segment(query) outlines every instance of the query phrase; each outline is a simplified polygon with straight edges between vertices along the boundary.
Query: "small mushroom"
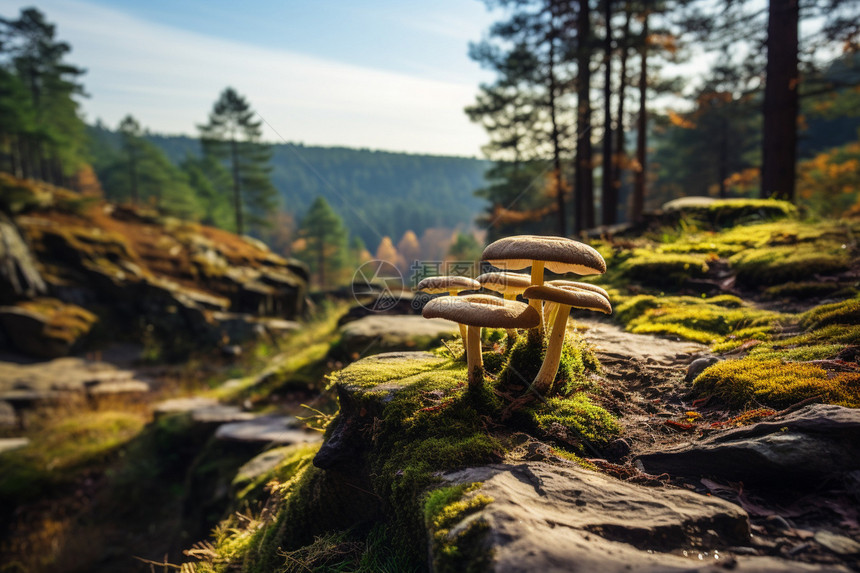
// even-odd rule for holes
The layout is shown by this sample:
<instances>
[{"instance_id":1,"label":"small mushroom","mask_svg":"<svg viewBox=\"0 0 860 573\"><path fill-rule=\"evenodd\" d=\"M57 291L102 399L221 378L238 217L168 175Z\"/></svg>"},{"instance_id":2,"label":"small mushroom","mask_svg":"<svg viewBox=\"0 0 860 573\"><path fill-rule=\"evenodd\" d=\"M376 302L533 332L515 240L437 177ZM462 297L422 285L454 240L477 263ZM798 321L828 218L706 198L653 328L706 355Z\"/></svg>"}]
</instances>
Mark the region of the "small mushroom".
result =
<instances>
[{"instance_id":1,"label":"small mushroom","mask_svg":"<svg viewBox=\"0 0 860 573\"><path fill-rule=\"evenodd\" d=\"M532 307L522 302L505 300L494 296L482 295L467 295L462 297L450 296L439 297L428 302L423 309L422 315L426 318L442 318L468 325L466 345L467 364L470 390L478 390L483 382L483 366L480 337L481 327L504 328L531 328L538 325L540 317Z\"/></svg>"},{"instance_id":2,"label":"small mushroom","mask_svg":"<svg viewBox=\"0 0 860 573\"><path fill-rule=\"evenodd\" d=\"M420 281L416 287L416 290L426 292L430 294L439 294L446 293L451 296L455 296L460 292L466 290L480 290L481 284L474 279L462 276L436 276L426 278ZM467 334L465 325L459 323L461 337L465 344Z\"/></svg>"},{"instance_id":3,"label":"small mushroom","mask_svg":"<svg viewBox=\"0 0 860 573\"><path fill-rule=\"evenodd\" d=\"M563 237L549 236L521 235L500 239L487 246L483 252L482 259L501 269L512 269L516 270L531 267L531 285L541 286L544 282L544 268L558 274L573 273L581 275L601 274L606 271L605 261L598 251L584 243ZM537 311L541 312L539 301L533 299L532 304Z\"/></svg>"},{"instance_id":4,"label":"small mushroom","mask_svg":"<svg viewBox=\"0 0 860 573\"><path fill-rule=\"evenodd\" d=\"M553 280L551 281L547 281L546 284L563 288L570 288L591 291L600 294L609 300L609 296L608 292L599 286L588 283L565 280ZM551 324L554 319L554 316L547 319L547 323Z\"/></svg>"},{"instance_id":5,"label":"small mushroom","mask_svg":"<svg viewBox=\"0 0 860 573\"><path fill-rule=\"evenodd\" d=\"M539 394L546 394L550 389L558 370L562 350L564 342L566 326L571 307L592 310L611 314L612 310L609 300L597 293L589 291L548 285L530 287L524 292L523 296L531 301L543 301L558 305L547 347L546 353L540 370L533 381L533 387Z\"/></svg>"},{"instance_id":6,"label":"small mushroom","mask_svg":"<svg viewBox=\"0 0 860 573\"><path fill-rule=\"evenodd\" d=\"M505 272L491 272L482 274L475 279L481 284L483 288L500 293L507 300L516 300L516 297L521 294L531 285L530 276L525 274ZM508 343L509 349L517 336L516 329L507 329Z\"/></svg>"},{"instance_id":7,"label":"small mushroom","mask_svg":"<svg viewBox=\"0 0 860 573\"><path fill-rule=\"evenodd\" d=\"M609 295L606 290L596 285L588 283L565 280L553 280L551 281L547 281L546 284L553 286L586 290L600 294L609 300Z\"/></svg>"}]
</instances>

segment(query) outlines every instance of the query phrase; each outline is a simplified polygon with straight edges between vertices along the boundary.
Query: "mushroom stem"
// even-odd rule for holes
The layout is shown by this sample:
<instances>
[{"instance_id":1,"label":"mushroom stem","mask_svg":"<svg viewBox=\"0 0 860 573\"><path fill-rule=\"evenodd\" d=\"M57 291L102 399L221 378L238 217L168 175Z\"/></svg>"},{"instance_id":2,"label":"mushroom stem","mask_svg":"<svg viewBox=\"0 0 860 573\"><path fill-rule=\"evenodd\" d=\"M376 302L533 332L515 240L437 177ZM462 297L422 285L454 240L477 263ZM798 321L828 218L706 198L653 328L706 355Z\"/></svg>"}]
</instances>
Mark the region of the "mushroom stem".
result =
<instances>
[{"instance_id":1,"label":"mushroom stem","mask_svg":"<svg viewBox=\"0 0 860 573\"><path fill-rule=\"evenodd\" d=\"M507 341L507 348L510 349L518 338L518 334L516 329L508 328L510 329L506 329ZM503 296L505 300L516 300L516 294L512 293L505 293Z\"/></svg>"},{"instance_id":2,"label":"mushroom stem","mask_svg":"<svg viewBox=\"0 0 860 573\"><path fill-rule=\"evenodd\" d=\"M571 306L566 305L552 304L555 315L551 333L549 337L546 353L540 370L536 376L532 385L535 390L542 395L546 395L551 388L559 367L560 359L565 337L567 322Z\"/></svg>"},{"instance_id":3,"label":"mushroom stem","mask_svg":"<svg viewBox=\"0 0 860 573\"><path fill-rule=\"evenodd\" d=\"M474 391L480 389L483 384L483 365L481 343L481 326L468 326L468 333L466 341L466 348L469 390Z\"/></svg>"},{"instance_id":4,"label":"mushroom stem","mask_svg":"<svg viewBox=\"0 0 860 573\"><path fill-rule=\"evenodd\" d=\"M467 332L466 325L458 323L459 329L464 346L465 347L467 336ZM449 290L449 296L457 296L458 291L454 289Z\"/></svg>"},{"instance_id":5,"label":"mushroom stem","mask_svg":"<svg viewBox=\"0 0 860 573\"><path fill-rule=\"evenodd\" d=\"M544 270L545 262L543 261L534 260L532 263L531 272L531 284L539 286L543 285L544 281ZM529 304L540 314L541 320L538 326L539 331L543 333L543 320L542 303L538 300L530 300Z\"/></svg>"}]
</instances>

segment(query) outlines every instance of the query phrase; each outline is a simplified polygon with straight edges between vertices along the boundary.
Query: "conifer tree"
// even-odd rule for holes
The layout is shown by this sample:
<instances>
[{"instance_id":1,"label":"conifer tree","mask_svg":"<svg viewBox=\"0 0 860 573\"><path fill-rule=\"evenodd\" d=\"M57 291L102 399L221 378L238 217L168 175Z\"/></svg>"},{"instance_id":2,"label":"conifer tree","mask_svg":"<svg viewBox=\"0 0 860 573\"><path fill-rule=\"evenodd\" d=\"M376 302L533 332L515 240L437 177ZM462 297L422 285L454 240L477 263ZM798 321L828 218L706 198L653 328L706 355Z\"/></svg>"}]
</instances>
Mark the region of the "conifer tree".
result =
<instances>
[{"instance_id":1,"label":"conifer tree","mask_svg":"<svg viewBox=\"0 0 860 573\"><path fill-rule=\"evenodd\" d=\"M65 184L81 163L86 145L84 125L78 114L78 104L74 97L83 95L83 88L78 79L85 71L65 62L64 57L71 49L67 43L55 40L56 27L45 20L44 14L35 8L25 8L16 20L0 18L0 63L7 74L12 74L18 78L17 84L4 74L0 89L10 94L17 102L0 111L5 117L2 121L3 136L10 144L9 150L17 169L26 177L33 177L57 184ZM14 133L6 132L9 128L16 129Z\"/></svg>"},{"instance_id":2,"label":"conifer tree","mask_svg":"<svg viewBox=\"0 0 860 573\"><path fill-rule=\"evenodd\" d=\"M332 281L343 268L345 263L344 256L347 249L347 232L342 220L322 196L318 196L301 222L298 235L303 243L303 248L294 253L297 257L308 264L312 274L317 277L318 286L325 287Z\"/></svg>"},{"instance_id":3,"label":"conifer tree","mask_svg":"<svg viewBox=\"0 0 860 573\"><path fill-rule=\"evenodd\" d=\"M246 232L246 221L249 227L265 226L267 218L276 204L276 191L269 178L271 151L269 146L260 142L262 122L254 119L255 114L247 100L232 88L228 87L220 95L209 115L208 124L198 126L205 154L223 161L229 170L232 178L233 206L237 233L242 234Z\"/></svg>"}]
</instances>

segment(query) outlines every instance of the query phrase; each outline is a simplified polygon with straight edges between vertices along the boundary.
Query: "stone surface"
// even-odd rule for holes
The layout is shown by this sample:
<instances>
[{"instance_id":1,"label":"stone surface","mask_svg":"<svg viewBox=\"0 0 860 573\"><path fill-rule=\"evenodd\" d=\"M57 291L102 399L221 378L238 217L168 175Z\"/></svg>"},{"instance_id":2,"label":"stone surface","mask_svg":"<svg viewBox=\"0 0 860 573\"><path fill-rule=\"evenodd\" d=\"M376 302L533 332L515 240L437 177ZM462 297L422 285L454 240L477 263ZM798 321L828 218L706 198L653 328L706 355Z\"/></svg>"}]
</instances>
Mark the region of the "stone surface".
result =
<instances>
[{"instance_id":1,"label":"stone surface","mask_svg":"<svg viewBox=\"0 0 860 573\"><path fill-rule=\"evenodd\" d=\"M825 530L822 530L815 533L814 540L818 543L837 554L842 555L860 555L860 543L857 541L844 536L838 535Z\"/></svg>"},{"instance_id":2,"label":"stone surface","mask_svg":"<svg viewBox=\"0 0 860 573\"><path fill-rule=\"evenodd\" d=\"M721 360L717 357L704 357L693 360L688 366L685 378L685 382L692 383L704 370Z\"/></svg>"},{"instance_id":3,"label":"stone surface","mask_svg":"<svg viewBox=\"0 0 860 573\"><path fill-rule=\"evenodd\" d=\"M191 412L195 410L219 406L218 400L197 396L192 397L176 398L160 402L154 405L153 410L156 416Z\"/></svg>"},{"instance_id":4,"label":"stone surface","mask_svg":"<svg viewBox=\"0 0 860 573\"><path fill-rule=\"evenodd\" d=\"M125 380L121 381L111 381L98 383L87 388L88 395L102 397L110 395L118 395L145 394L150 391L150 387L148 383L137 380Z\"/></svg>"},{"instance_id":5,"label":"stone surface","mask_svg":"<svg viewBox=\"0 0 860 573\"><path fill-rule=\"evenodd\" d=\"M0 438L0 454L9 451L22 448L27 446L30 442L29 438L23 437L18 437L16 438Z\"/></svg>"},{"instance_id":6,"label":"stone surface","mask_svg":"<svg viewBox=\"0 0 860 573\"><path fill-rule=\"evenodd\" d=\"M18 351L30 356L49 359L68 355L74 349L80 346L83 340L97 321L97 316L76 305L63 303L56 299L48 298L41 298L30 301L22 301L13 306L0 307L0 327L3 331L8 344Z\"/></svg>"},{"instance_id":7,"label":"stone surface","mask_svg":"<svg viewBox=\"0 0 860 573\"><path fill-rule=\"evenodd\" d=\"M289 444L321 441L322 436L320 432L301 430L299 421L293 416L269 416L256 418L252 420L225 424L219 427L215 434L216 439L262 445L269 444Z\"/></svg>"},{"instance_id":8,"label":"stone surface","mask_svg":"<svg viewBox=\"0 0 860 573\"><path fill-rule=\"evenodd\" d=\"M222 424L247 421L255 419L258 416L252 413L243 411L238 406L224 405L215 405L202 408L198 408L191 411L191 417L194 422L205 424Z\"/></svg>"},{"instance_id":9,"label":"stone surface","mask_svg":"<svg viewBox=\"0 0 860 573\"><path fill-rule=\"evenodd\" d=\"M382 352L389 352L399 350L422 350L437 344L439 340L453 337L460 331L456 323L441 319L427 319L414 315L382 315L372 314L348 323L341 327L343 350L352 357L361 357Z\"/></svg>"},{"instance_id":10,"label":"stone surface","mask_svg":"<svg viewBox=\"0 0 860 573\"><path fill-rule=\"evenodd\" d=\"M638 459L646 472L654 474L666 473L688 477L713 476L750 483L759 482L783 482L787 480L814 480L834 477L860 469L860 410L831 405L815 404L778 418L770 418L756 424L714 434L698 441L665 451L642 454Z\"/></svg>"},{"instance_id":11,"label":"stone surface","mask_svg":"<svg viewBox=\"0 0 860 573\"><path fill-rule=\"evenodd\" d=\"M269 472L276 467L293 451L292 446L284 446L268 450L256 456L240 467L233 481L233 485L248 483Z\"/></svg>"},{"instance_id":12,"label":"stone surface","mask_svg":"<svg viewBox=\"0 0 860 573\"><path fill-rule=\"evenodd\" d=\"M19 420L14 408L9 402L4 401L0 401L0 428L5 427L14 427L19 424Z\"/></svg>"},{"instance_id":13,"label":"stone surface","mask_svg":"<svg viewBox=\"0 0 860 573\"><path fill-rule=\"evenodd\" d=\"M22 296L31 297L46 293L47 287L36 265L36 261L29 248L22 238L12 221L5 215L0 212L0 302L6 302Z\"/></svg>"},{"instance_id":14,"label":"stone surface","mask_svg":"<svg viewBox=\"0 0 860 573\"><path fill-rule=\"evenodd\" d=\"M734 555L725 550L731 545L744 546L751 540L746 512L729 502L679 489L645 487L627 483L574 466L561 467L540 463L514 465L501 464L462 470L444 475L450 483L484 483L474 494L488 495L494 501L450 527L452 536L478 519L487 525L485 542L491 553L489 571L502 573L529 572L697 572L730 570L749 572L848 571L840 567L816 567L769 557Z\"/></svg>"}]
</instances>

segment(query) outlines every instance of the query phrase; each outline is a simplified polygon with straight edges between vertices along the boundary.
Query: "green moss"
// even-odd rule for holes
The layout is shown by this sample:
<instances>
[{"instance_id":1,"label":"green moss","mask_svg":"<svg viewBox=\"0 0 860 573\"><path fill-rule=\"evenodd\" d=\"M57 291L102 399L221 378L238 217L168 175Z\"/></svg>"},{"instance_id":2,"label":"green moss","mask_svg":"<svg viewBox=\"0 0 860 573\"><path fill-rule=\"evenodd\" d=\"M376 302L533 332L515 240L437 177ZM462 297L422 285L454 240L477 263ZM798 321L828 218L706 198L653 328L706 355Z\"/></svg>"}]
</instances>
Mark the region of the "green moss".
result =
<instances>
[{"instance_id":1,"label":"green moss","mask_svg":"<svg viewBox=\"0 0 860 573\"><path fill-rule=\"evenodd\" d=\"M590 455L594 452L587 448L587 444L599 448L621 435L622 429L614 417L601 407L592 403L585 393L578 393L571 396L550 398L536 407L527 411L530 420L543 435L556 435L558 430L554 426L559 425L572 434L573 443L578 449L578 453Z\"/></svg>"},{"instance_id":2,"label":"green moss","mask_svg":"<svg viewBox=\"0 0 860 573\"><path fill-rule=\"evenodd\" d=\"M844 283L834 282L808 281L790 282L773 286L766 289L764 293L766 297L771 299L790 298L803 298L827 296L840 291L846 288Z\"/></svg>"},{"instance_id":3,"label":"green moss","mask_svg":"<svg viewBox=\"0 0 860 573\"><path fill-rule=\"evenodd\" d=\"M30 433L31 443L24 448L4 453L0 457L0 500L7 499L19 503L40 494L47 485L62 483L74 477L77 470L99 466L140 433L145 424L145 418L139 413L116 411L98 411L73 414L56 419L50 418L37 422L38 427Z\"/></svg>"},{"instance_id":4,"label":"green moss","mask_svg":"<svg viewBox=\"0 0 860 573\"><path fill-rule=\"evenodd\" d=\"M706 256L697 254L661 253L641 249L637 249L631 258L624 261L619 267L623 276L630 280L634 280L649 285L678 285L691 278L700 278L705 276L709 269Z\"/></svg>"},{"instance_id":5,"label":"green moss","mask_svg":"<svg viewBox=\"0 0 860 573\"><path fill-rule=\"evenodd\" d=\"M559 363L559 367L550 392L551 395L565 395L592 387L592 383L588 376L589 372L600 372L600 366L592 346L579 334L567 333ZM545 352L545 346L535 337L536 331L530 331L529 335L521 336L508 354L507 361L499 375L497 386L502 392L518 395L525 391L540 370Z\"/></svg>"},{"instance_id":6,"label":"green moss","mask_svg":"<svg viewBox=\"0 0 860 573\"><path fill-rule=\"evenodd\" d=\"M855 298L835 303L822 305L809 310L800 317L800 325L807 330L811 330L818 329L824 326L834 324L856 324L860 323L860 298Z\"/></svg>"},{"instance_id":7,"label":"green moss","mask_svg":"<svg viewBox=\"0 0 860 573\"><path fill-rule=\"evenodd\" d=\"M704 298L682 296L668 297L658 297L647 295L640 295L627 300L619 306L615 317L626 324L626 329L634 333L671 335L698 342L725 345L723 351L735 347L734 340L751 338L762 339L773 330L775 322L783 318L780 314L750 307L737 297L726 295ZM727 337L732 341L726 345Z\"/></svg>"},{"instance_id":8,"label":"green moss","mask_svg":"<svg viewBox=\"0 0 860 573\"><path fill-rule=\"evenodd\" d=\"M845 347L840 344L812 344L814 345L802 346L791 348L775 349L769 345L762 345L751 350L750 355L761 360L778 359L786 361L796 361L801 362L806 361L830 359L836 357Z\"/></svg>"},{"instance_id":9,"label":"green moss","mask_svg":"<svg viewBox=\"0 0 860 573\"><path fill-rule=\"evenodd\" d=\"M770 199L720 199L711 202L696 204L689 203L677 209L680 216L690 224L703 225L708 225L715 228L728 227L757 221L798 217L797 208L789 202Z\"/></svg>"},{"instance_id":10,"label":"green moss","mask_svg":"<svg viewBox=\"0 0 860 573\"><path fill-rule=\"evenodd\" d=\"M847 253L835 245L830 246L817 244L803 244L805 245L770 246L742 251L729 258L729 263L736 272L738 280L750 285L772 284L803 280L818 274L831 274L848 270L851 260Z\"/></svg>"},{"instance_id":11,"label":"green moss","mask_svg":"<svg viewBox=\"0 0 860 573\"><path fill-rule=\"evenodd\" d=\"M787 347L805 344L818 343L860 344L860 324L831 324L826 326L805 332L799 335L780 340L774 343L774 347Z\"/></svg>"},{"instance_id":12,"label":"green moss","mask_svg":"<svg viewBox=\"0 0 860 573\"><path fill-rule=\"evenodd\" d=\"M436 489L430 492L424 503L424 514L425 526L432 539L434 561L433 570L441 573L478 572L485 571L490 561L490 553L482 540L488 528L487 523L479 518L464 524L463 520L492 503L493 499L475 491L480 489L480 482L470 484L464 484ZM456 524L461 524L457 529L451 530Z\"/></svg>"},{"instance_id":13,"label":"green moss","mask_svg":"<svg viewBox=\"0 0 860 573\"><path fill-rule=\"evenodd\" d=\"M853 407L860 407L860 373L842 373L831 376L822 368L816 365L796 362L786 362L776 359L763 360L750 356L741 359L721 362L706 369L694 382L694 389L704 395L713 394L735 407L743 407L753 402L772 407L784 407L819 395L823 402Z\"/></svg>"}]
</instances>

